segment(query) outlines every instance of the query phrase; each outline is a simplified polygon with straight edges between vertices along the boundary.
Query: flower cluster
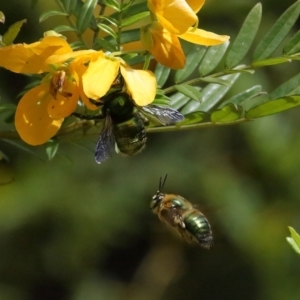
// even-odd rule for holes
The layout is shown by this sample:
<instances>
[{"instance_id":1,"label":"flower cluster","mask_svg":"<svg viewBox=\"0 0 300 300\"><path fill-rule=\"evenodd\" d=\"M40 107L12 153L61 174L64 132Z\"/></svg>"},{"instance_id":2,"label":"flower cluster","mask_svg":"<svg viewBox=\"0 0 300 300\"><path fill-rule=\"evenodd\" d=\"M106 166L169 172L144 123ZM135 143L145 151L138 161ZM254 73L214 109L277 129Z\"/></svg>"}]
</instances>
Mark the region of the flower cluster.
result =
<instances>
[{"instance_id":1,"label":"flower cluster","mask_svg":"<svg viewBox=\"0 0 300 300\"><path fill-rule=\"evenodd\" d=\"M185 56L178 38L180 38L192 43L207 46L211 46L225 43L230 37L225 35L220 35L197 28L198 23L198 19L196 14L204 4L205 0L148 0L148 7L152 15L153 21L148 25L141 28L141 41L145 49L151 53L157 61L166 66L175 69L183 68L185 64Z\"/></svg>"},{"instance_id":2,"label":"flower cluster","mask_svg":"<svg viewBox=\"0 0 300 300\"><path fill-rule=\"evenodd\" d=\"M120 72L124 79L127 92L138 106L148 105L154 100L156 92L156 80L154 74L149 71L131 69L121 58L106 55L101 51L89 50L73 51L69 44L62 38L55 36L48 36L37 42L30 44L16 44L0 48L0 66L17 73L32 74L44 74L43 78L39 85L29 90L21 99L17 107L15 118L15 126L21 138L30 145L39 145L45 143L57 133L66 117L71 115L76 109L79 101L89 109L94 111L98 107L88 99L93 99L97 101L107 93Z\"/></svg>"}]
</instances>

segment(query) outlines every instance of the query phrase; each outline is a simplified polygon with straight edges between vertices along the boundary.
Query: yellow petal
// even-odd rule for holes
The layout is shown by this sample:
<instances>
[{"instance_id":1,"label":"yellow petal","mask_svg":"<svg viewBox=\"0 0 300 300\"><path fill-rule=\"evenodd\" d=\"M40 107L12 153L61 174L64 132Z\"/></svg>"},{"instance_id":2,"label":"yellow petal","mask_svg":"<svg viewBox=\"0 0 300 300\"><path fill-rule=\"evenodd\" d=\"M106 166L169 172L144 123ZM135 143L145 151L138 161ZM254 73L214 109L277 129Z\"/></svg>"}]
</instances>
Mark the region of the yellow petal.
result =
<instances>
[{"instance_id":1,"label":"yellow petal","mask_svg":"<svg viewBox=\"0 0 300 300\"><path fill-rule=\"evenodd\" d=\"M148 29L152 36L153 45L152 49L148 49L157 61L163 65L175 69L180 69L184 67L185 63L185 56L180 43L176 35L172 34L168 31L163 28L159 22L153 22Z\"/></svg>"},{"instance_id":2,"label":"yellow petal","mask_svg":"<svg viewBox=\"0 0 300 300\"><path fill-rule=\"evenodd\" d=\"M150 11L154 13L159 21L163 27L169 31L174 34L181 34L188 30L188 28L194 25L197 20L197 16L186 2L185 0L148 0L148 7Z\"/></svg>"},{"instance_id":3,"label":"yellow petal","mask_svg":"<svg viewBox=\"0 0 300 300\"><path fill-rule=\"evenodd\" d=\"M196 13L201 9L205 2L205 0L186 0L187 4L191 7L194 12Z\"/></svg>"},{"instance_id":4,"label":"yellow petal","mask_svg":"<svg viewBox=\"0 0 300 300\"><path fill-rule=\"evenodd\" d=\"M63 54L53 55L49 56L45 61L45 63L49 65L52 64L56 64L64 62L70 59L71 58L76 58L81 57L83 63L90 61L91 57L95 52L95 50L79 50L81 51L76 51Z\"/></svg>"},{"instance_id":5,"label":"yellow petal","mask_svg":"<svg viewBox=\"0 0 300 300\"><path fill-rule=\"evenodd\" d=\"M50 118L47 112L47 108L49 101L51 97L48 91L49 89L49 85L39 85L26 93L21 99L17 107L15 118L15 125L18 132L21 138L27 143L31 145L38 145L42 144L46 142L57 133L63 121L63 118L54 120L55 119Z\"/></svg>"},{"instance_id":6,"label":"yellow petal","mask_svg":"<svg viewBox=\"0 0 300 300\"><path fill-rule=\"evenodd\" d=\"M42 41L29 44L18 44L4 47L0 48L0 66L10 70L17 73L25 73L29 74L38 73L42 73L48 71L49 69L48 63L46 61L47 58L52 55L61 55L67 53L72 52L72 50L68 43L64 40L60 38L52 36L53 37L45 37Z\"/></svg>"},{"instance_id":7,"label":"yellow petal","mask_svg":"<svg viewBox=\"0 0 300 300\"><path fill-rule=\"evenodd\" d=\"M60 55L71 52L73 51L71 47L65 39L55 36L50 36L43 38L36 46L35 43L27 45L33 50L36 55L40 55L45 57L49 57L51 55Z\"/></svg>"},{"instance_id":8,"label":"yellow petal","mask_svg":"<svg viewBox=\"0 0 300 300\"><path fill-rule=\"evenodd\" d=\"M79 98L79 91L77 86L76 83L69 80L66 80L64 85L63 88L63 93L71 95L69 96L65 96L61 93L57 93L56 98L55 100L52 96L49 102L47 109L50 118L57 119L64 118L71 115L76 109L78 100Z\"/></svg>"},{"instance_id":9,"label":"yellow petal","mask_svg":"<svg viewBox=\"0 0 300 300\"><path fill-rule=\"evenodd\" d=\"M92 60L89 65L86 72L82 76L83 85L83 89L87 97L96 100L100 98L105 95L118 75L120 62L119 60L113 60L106 58L102 52L99 52L97 58Z\"/></svg>"},{"instance_id":10,"label":"yellow petal","mask_svg":"<svg viewBox=\"0 0 300 300\"><path fill-rule=\"evenodd\" d=\"M79 96L82 101L88 109L93 110L99 109L97 108L99 107L92 103L89 99L85 94L83 90L82 77L82 76L87 69L87 67L83 62L82 58L77 58L72 61L69 66L68 70L76 82L78 87L79 92Z\"/></svg>"},{"instance_id":11,"label":"yellow petal","mask_svg":"<svg viewBox=\"0 0 300 300\"><path fill-rule=\"evenodd\" d=\"M210 46L221 44L227 41L230 37L226 35L220 35L200 29L196 29L190 28L187 32L183 34L178 36L180 38L192 43L201 45Z\"/></svg>"},{"instance_id":12,"label":"yellow petal","mask_svg":"<svg viewBox=\"0 0 300 300\"><path fill-rule=\"evenodd\" d=\"M155 98L157 85L155 76L151 71L141 70L136 70L131 68L125 64L121 64L120 68L121 72L126 84L127 89L132 98L138 106L144 106L149 104L153 102L154 98Z\"/></svg>"}]
</instances>

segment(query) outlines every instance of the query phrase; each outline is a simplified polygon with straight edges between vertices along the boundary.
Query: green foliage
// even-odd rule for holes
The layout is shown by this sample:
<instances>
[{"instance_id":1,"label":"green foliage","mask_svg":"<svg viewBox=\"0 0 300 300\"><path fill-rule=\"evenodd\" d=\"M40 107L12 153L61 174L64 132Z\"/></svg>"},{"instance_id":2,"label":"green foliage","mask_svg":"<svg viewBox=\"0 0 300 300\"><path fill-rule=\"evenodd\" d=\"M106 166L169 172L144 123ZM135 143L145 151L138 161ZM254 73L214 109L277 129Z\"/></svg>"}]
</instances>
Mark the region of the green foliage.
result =
<instances>
[{"instance_id":1,"label":"green foliage","mask_svg":"<svg viewBox=\"0 0 300 300\"><path fill-rule=\"evenodd\" d=\"M267 102L254 107L247 111L245 117L248 119L256 118L270 115L278 113L295 107L300 105L300 96L287 96L273 100L267 101Z\"/></svg>"},{"instance_id":2,"label":"green foliage","mask_svg":"<svg viewBox=\"0 0 300 300\"><path fill-rule=\"evenodd\" d=\"M291 237L288 237L286 238L288 243L290 244L295 251L296 253L300 254L300 237L298 233L291 227L288 227L290 231L291 235Z\"/></svg>"},{"instance_id":3,"label":"green foliage","mask_svg":"<svg viewBox=\"0 0 300 300\"><path fill-rule=\"evenodd\" d=\"M19 21L11 25L7 31L7 32L4 33L1 40L1 43L0 43L2 46L11 45L17 36L20 31L20 30L24 23L28 22L27 21L26 19Z\"/></svg>"},{"instance_id":4,"label":"green foliage","mask_svg":"<svg viewBox=\"0 0 300 300\"><path fill-rule=\"evenodd\" d=\"M54 140L50 140L47 144L46 149L46 153L48 157L49 160L52 160L55 156L57 152L59 147L59 143L58 142Z\"/></svg>"},{"instance_id":5,"label":"green foliage","mask_svg":"<svg viewBox=\"0 0 300 300\"><path fill-rule=\"evenodd\" d=\"M97 0L86 0L83 5L77 18L76 26L79 32L82 33L88 28L91 21L92 21L95 8L96 4L97 4Z\"/></svg>"},{"instance_id":6,"label":"green foliage","mask_svg":"<svg viewBox=\"0 0 300 300\"><path fill-rule=\"evenodd\" d=\"M229 45L229 42L226 42L222 44L217 46L209 47L206 51L202 60L199 66L199 70L200 76L204 76L210 74L218 66L224 55Z\"/></svg>"},{"instance_id":7,"label":"green foliage","mask_svg":"<svg viewBox=\"0 0 300 300\"><path fill-rule=\"evenodd\" d=\"M261 60L268 58L278 47L283 40L287 35L297 20L299 16L300 10L300 2L298 1L287 9L277 21L266 35L260 42L256 48L254 52L253 57L254 61Z\"/></svg>"},{"instance_id":8,"label":"green foliage","mask_svg":"<svg viewBox=\"0 0 300 300\"><path fill-rule=\"evenodd\" d=\"M232 44L225 58L225 68L231 69L238 65L245 56L249 50L256 35L260 24L262 12L262 6L259 2L250 12L246 18L236 38Z\"/></svg>"},{"instance_id":9,"label":"green foliage","mask_svg":"<svg viewBox=\"0 0 300 300\"><path fill-rule=\"evenodd\" d=\"M0 23L4 23L5 21L5 16L3 12L1 10L0 13Z\"/></svg>"},{"instance_id":10,"label":"green foliage","mask_svg":"<svg viewBox=\"0 0 300 300\"><path fill-rule=\"evenodd\" d=\"M192 73L196 71L196 66L199 65L206 51L206 48L202 46L196 45L192 45L189 49L186 54L186 63L184 68L180 70L178 70L175 74L175 82L178 83L182 82L192 75ZM170 70L171 69L165 68L166 69Z\"/></svg>"},{"instance_id":11,"label":"green foliage","mask_svg":"<svg viewBox=\"0 0 300 300\"><path fill-rule=\"evenodd\" d=\"M167 83L166 92L171 94L171 105L185 115L189 119L178 124L182 130L192 124L191 128L212 125L218 125L223 122L229 124L239 122L245 122L252 119L277 113L299 106L299 75L289 79L269 95L262 90L262 86L251 86L228 99L224 97L241 75L255 74L255 69L284 63L300 59L300 55L296 52L300 41L299 33L295 34L283 47L284 57L269 57L276 50L287 35L298 18L300 11L300 2L298 1L286 10L256 47L253 56L255 60L248 65L239 64L248 52L258 31L262 15L262 7L260 3L254 6L246 18L236 38L233 42L207 48L194 45L187 50L187 64L184 69L169 73L168 69L158 65L155 73L158 77L160 86ZM223 70L219 65L224 60ZM170 83L173 75L175 84ZM218 67L220 72L213 73ZM156 131L164 131L161 127ZM150 129L155 132L155 127ZM174 126L173 130L179 127ZM203 83L207 83L206 87Z\"/></svg>"}]
</instances>

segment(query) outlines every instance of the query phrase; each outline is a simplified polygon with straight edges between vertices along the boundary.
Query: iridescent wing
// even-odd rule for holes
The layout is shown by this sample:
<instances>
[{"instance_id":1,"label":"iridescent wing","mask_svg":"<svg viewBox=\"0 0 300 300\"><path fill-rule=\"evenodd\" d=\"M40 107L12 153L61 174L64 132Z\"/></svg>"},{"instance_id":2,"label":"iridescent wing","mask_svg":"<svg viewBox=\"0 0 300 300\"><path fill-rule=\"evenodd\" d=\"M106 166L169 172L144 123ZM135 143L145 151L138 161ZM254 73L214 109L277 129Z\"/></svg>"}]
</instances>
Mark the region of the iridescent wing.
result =
<instances>
[{"instance_id":1,"label":"iridescent wing","mask_svg":"<svg viewBox=\"0 0 300 300\"><path fill-rule=\"evenodd\" d=\"M139 108L143 113L148 114L151 116L153 116L157 119L164 125L170 125L184 120L184 117L181 113L174 109L170 107L161 106L153 105L149 105L147 106L139 107Z\"/></svg>"},{"instance_id":2,"label":"iridescent wing","mask_svg":"<svg viewBox=\"0 0 300 300\"><path fill-rule=\"evenodd\" d=\"M112 153L113 146L115 141L112 128L112 121L109 115L107 115L105 119L105 121L103 129L101 133L100 134L95 150L95 161L99 164L109 158L111 151Z\"/></svg>"}]
</instances>

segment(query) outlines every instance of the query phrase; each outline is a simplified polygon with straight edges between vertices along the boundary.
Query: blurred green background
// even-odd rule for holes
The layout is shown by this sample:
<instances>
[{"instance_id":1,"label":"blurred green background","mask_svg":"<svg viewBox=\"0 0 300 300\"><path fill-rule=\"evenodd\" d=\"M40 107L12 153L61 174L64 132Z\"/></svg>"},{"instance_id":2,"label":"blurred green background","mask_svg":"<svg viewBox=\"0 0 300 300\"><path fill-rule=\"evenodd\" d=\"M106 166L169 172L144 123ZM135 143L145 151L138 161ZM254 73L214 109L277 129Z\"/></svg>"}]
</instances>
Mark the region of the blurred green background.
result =
<instances>
[{"instance_id":1,"label":"blurred green background","mask_svg":"<svg viewBox=\"0 0 300 300\"><path fill-rule=\"evenodd\" d=\"M300 298L300 259L285 240L288 224L300 232L300 161L299 108L284 113L240 125L183 132L148 134L147 148L138 156L127 158L116 155L101 165L94 163L93 144L90 151L75 144L63 144L52 162L44 162L0 139L0 149L10 156L10 164L1 161L0 168L0 248L0 300L36 299L109 300L122 299L129 300L191 300L198 299L229 300L236 299L291 300ZM149 210L149 202L158 187L159 177L169 173L164 192L178 193L197 205L210 221L214 234L214 246L208 251L186 243L170 233ZM221 34L229 34L234 39L246 15L255 4L255 0L208 0L200 14L200 27ZM40 38L43 32L62 22L63 18L54 18L42 24L38 24L38 16L47 9L56 9L54 1L40 1L32 8L32 1L11 0L1 4L0 9L6 14L6 23L0 26L1 33L11 24L25 18L29 19L15 42L33 42ZM299 63L258 70L254 76L244 74L230 92L232 95L255 84L262 84L264 90L270 92L281 83L299 72ZM16 95L21 92L27 81L25 77L0 70L0 95L2 101L17 103ZM295 1L263 0L263 19L259 35L263 36L284 10ZM9 173L15 180L9 184L4 184Z\"/></svg>"}]
</instances>

